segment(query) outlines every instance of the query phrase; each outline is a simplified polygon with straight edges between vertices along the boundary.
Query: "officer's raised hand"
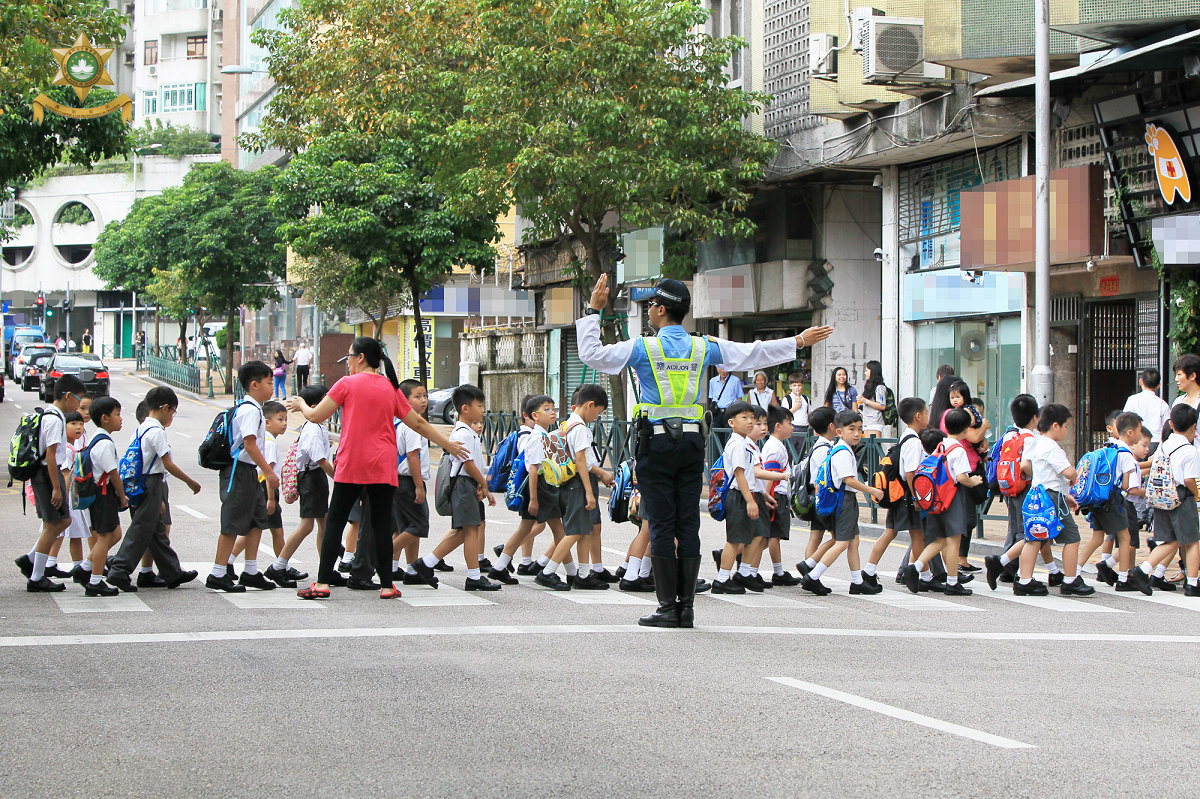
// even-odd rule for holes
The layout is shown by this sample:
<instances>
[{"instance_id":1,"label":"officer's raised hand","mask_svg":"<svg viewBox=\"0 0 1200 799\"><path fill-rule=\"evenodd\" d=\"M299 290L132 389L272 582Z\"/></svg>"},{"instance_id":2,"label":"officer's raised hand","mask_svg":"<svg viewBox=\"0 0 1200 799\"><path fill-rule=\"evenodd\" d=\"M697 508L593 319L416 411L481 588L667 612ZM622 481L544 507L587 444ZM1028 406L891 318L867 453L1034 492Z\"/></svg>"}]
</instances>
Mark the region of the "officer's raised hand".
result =
<instances>
[{"instance_id":1,"label":"officer's raised hand","mask_svg":"<svg viewBox=\"0 0 1200 799\"><path fill-rule=\"evenodd\" d=\"M606 307L608 300L608 277L607 273L603 273L599 278L591 294L589 306L595 310L602 311Z\"/></svg>"},{"instance_id":2,"label":"officer's raised hand","mask_svg":"<svg viewBox=\"0 0 1200 799\"><path fill-rule=\"evenodd\" d=\"M833 327L825 325L811 327L805 330L800 334L795 337L797 348L809 347L829 337L833 332Z\"/></svg>"}]
</instances>

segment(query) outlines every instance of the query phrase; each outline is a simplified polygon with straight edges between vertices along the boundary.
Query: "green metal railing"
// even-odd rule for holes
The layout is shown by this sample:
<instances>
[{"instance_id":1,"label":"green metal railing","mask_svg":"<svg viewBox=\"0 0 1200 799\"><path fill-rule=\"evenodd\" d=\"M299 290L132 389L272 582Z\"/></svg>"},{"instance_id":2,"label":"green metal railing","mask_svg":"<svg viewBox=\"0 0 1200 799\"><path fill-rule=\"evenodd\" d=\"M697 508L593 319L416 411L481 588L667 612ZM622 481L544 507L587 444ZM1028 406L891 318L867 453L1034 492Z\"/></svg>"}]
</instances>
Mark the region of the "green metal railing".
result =
<instances>
[{"instance_id":1,"label":"green metal railing","mask_svg":"<svg viewBox=\"0 0 1200 799\"><path fill-rule=\"evenodd\" d=\"M193 366L150 355L146 357L150 377L186 391L199 395L201 388L201 371Z\"/></svg>"}]
</instances>

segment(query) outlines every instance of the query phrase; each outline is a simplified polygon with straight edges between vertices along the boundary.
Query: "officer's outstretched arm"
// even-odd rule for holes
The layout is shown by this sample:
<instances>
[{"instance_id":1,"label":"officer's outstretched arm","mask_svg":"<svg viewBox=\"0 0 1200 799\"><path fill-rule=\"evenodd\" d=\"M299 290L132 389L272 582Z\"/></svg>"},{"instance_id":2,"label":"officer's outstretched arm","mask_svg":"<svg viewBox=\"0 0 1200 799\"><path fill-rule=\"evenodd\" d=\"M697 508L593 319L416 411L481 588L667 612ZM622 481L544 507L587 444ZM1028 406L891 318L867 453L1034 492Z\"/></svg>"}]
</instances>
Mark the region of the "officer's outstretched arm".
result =
<instances>
[{"instance_id":1,"label":"officer's outstretched arm","mask_svg":"<svg viewBox=\"0 0 1200 799\"><path fill-rule=\"evenodd\" d=\"M602 372L609 374L618 374L626 367L633 351L636 339L618 342L607 346L601 342L599 315L586 315L576 321L578 349L580 360L588 366Z\"/></svg>"}]
</instances>

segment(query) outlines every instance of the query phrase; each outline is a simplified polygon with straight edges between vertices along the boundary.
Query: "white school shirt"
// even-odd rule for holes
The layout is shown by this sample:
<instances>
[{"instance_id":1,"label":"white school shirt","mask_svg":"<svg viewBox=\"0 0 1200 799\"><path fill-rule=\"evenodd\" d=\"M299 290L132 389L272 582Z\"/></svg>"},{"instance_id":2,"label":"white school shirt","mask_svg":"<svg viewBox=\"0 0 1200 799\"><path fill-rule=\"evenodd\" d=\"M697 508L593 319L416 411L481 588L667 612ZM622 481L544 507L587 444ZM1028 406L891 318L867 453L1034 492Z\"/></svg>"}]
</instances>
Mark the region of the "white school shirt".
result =
<instances>
[{"instance_id":1,"label":"white school shirt","mask_svg":"<svg viewBox=\"0 0 1200 799\"><path fill-rule=\"evenodd\" d=\"M881 431L885 428L883 416L883 411L869 406L864 403L861 407L861 414L863 418L864 428L875 429ZM886 387L881 384L875 388L875 396L868 398L882 405L886 405ZM864 398L864 394L860 394L860 402Z\"/></svg>"},{"instance_id":2,"label":"white school shirt","mask_svg":"<svg viewBox=\"0 0 1200 799\"><path fill-rule=\"evenodd\" d=\"M414 430L400 421L396 429L399 458L398 475L412 477L408 461L407 454L413 451L419 451L418 460L422 478L426 481L430 480L429 445L427 440Z\"/></svg>"},{"instance_id":3,"label":"white school shirt","mask_svg":"<svg viewBox=\"0 0 1200 799\"><path fill-rule=\"evenodd\" d=\"M136 435L140 435L143 473L147 475L156 474L167 474L162 458L171 452L171 448L166 436L164 428L158 420L149 417L137 427Z\"/></svg>"},{"instance_id":4,"label":"white school shirt","mask_svg":"<svg viewBox=\"0 0 1200 799\"><path fill-rule=\"evenodd\" d=\"M762 450L762 460L764 464L773 461L781 464L779 469L770 469L774 471L781 471L786 473L790 472L790 457L786 445L780 440L773 436L769 436ZM774 483L774 493L786 495L789 482L786 478Z\"/></svg>"},{"instance_id":5,"label":"white school shirt","mask_svg":"<svg viewBox=\"0 0 1200 799\"><path fill-rule=\"evenodd\" d=\"M1046 436L1038 436L1026 442L1023 458L1030 460L1032 468L1032 485L1036 486L1040 485L1047 489L1066 494L1070 485L1061 472L1072 467L1065 452L1057 442Z\"/></svg>"},{"instance_id":6,"label":"white school shirt","mask_svg":"<svg viewBox=\"0 0 1200 799\"><path fill-rule=\"evenodd\" d=\"M486 463L483 452L480 438L471 427L460 420L456 424L451 433L450 440L464 444L467 450L466 456L462 458L456 458L456 464L451 470L451 476L460 476L463 472L463 465L469 460L473 460L481 473L486 473Z\"/></svg>"},{"instance_id":7,"label":"white school shirt","mask_svg":"<svg viewBox=\"0 0 1200 799\"><path fill-rule=\"evenodd\" d=\"M267 462L274 469L279 460L278 448L275 436L267 432L263 452L264 458ZM265 481L265 474L258 468L259 482Z\"/></svg>"},{"instance_id":8,"label":"white school shirt","mask_svg":"<svg viewBox=\"0 0 1200 799\"><path fill-rule=\"evenodd\" d=\"M818 453L818 449L824 449L834 446L836 439L827 439L822 436L817 436L811 450L806 458L804 459L803 464L807 464L809 469L811 478L815 480L816 476L816 472L828 452Z\"/></svg>"},{"instance_id":9,"label":"white school shirt","mask_svg":"<svg viewBox=\"0 0 1200 799\"><path fill-rule=\"evenodd\" d=\"M266 438L265 417L260 404L249 395L236 409L231 427L231 454L238 450L237 461L249 465L254 465L254 459L244 450L243 443L246 437L253 436L260 451L264 450L266 445Z\"/></svg>"},{"instance_id":10,"label":"white school shirt","mask_svg":"<svg viewBox=\"0 0 1200 799\"><path fill-rule=\"evenodd\" d=\"M297 445L296 466L298 472L308 471L313 468L319 468L318 464L323 460L328 460L330 456L330 441L325 425L307 421L301 427Z\"/></svg>"},{"instance_id":11,"label":"white school shirt","mask_svg":"<svg viewBox=\"0 0 1200 799\"><path fill-rule=\"evenodd\" d=\"M531 477L537 474L546 455L545 440L548 435L547 431L540 426L536 425L530 429L530 434L524 437L523 445L520 438L518 440L528 473Z\"/></svg>"},{"instance_id":12,"label":"white school shirt","mask_svg":"<svg viewBox=\"0 0 1200 799\"><path fill-rule=\"evenodd\" d=\"M853 451L848 445L844 445L842 451L837 451L832 455L830 474L835 489L844 488L847 493L858 493L849 486L844 486L845 479L856 477L858 470ZM835 449L840 445L834 444Z\"/></svg>"},{"instance_id":13,"label":"white school shirt","mask_svg":"<svg viewBox=\"0 0 1200 799\"><path fill-rule=\"evenodd\" d=\"M765 410L770 406L774 397L774 391L769 387L759 391L753 387L749 389L746 396L749 403L757 406Z\"/></svg>"},{"instance_id":14,"label":"white school shirt","mask_svg":"<svg viewBox=\"0 0 1200 799\"><path fill-rule=\"evenodd\" d=\"M567 425L571 428L566 437L572 459L576 453L583 451L586 456L586 464L589 470L594 467L599 465L599 459L595 453L594 440L594 434L590 428L578 414L573 413L568 416Z\"/></svg>"},{"instance_id":15,"label":"white school shirt","mask_svg":"<svg viewBox=\"0 0 1200 799\"><path fill-rule=\"evenodd\" d=\"M45 409L41 422L38 450L44 464L47 449L51 446L57 444L57 459L61 468L65 457L67 445L64 414L57 406L51 405Z\"/></svg>"},{"instance_id":16,"label":"white school shirt","mask_svg":"<svg viewBox=\"0 0 1200 799\"><path fill-rule=\"evenodd\" d=\"M1132 453L1125 443L1115 438L1109 437L1107 444L1114 446L1119 450L1116 465L1116 478L1118 487L1122 486L1125 474L1131 474L1129 488L1140 487L1141 483L1140 469Z\"/></svg>"},{"instance_id":17,"label":"white school shirt","mask_svg":"<svg viewBox=\"0 0 1200 799\"><path fill-rule=\"evenodd\" d=\"M900 439L900 460L899 467L902 479L907 486L907 474L916 471L926 456L923 446L920 442L919 435L911 429L907 429Z\"/></svg>"},{"instance_id":18,"label":"white school shirt","mask_svg":"<svg viewBox=\"0 0 1200 799\"><path fill-rule=\"evenodd\" d=\"M1170 413L1170 406L1153 391L1142 391L1128 397L1123 409L1126 412L1134 412L1142 418L1144 426L1150 430L1152 443L1161 443L1161 431L1169 419Z\"/></svg>"},{"instance_id":19,"label":"white school shirt","mask_svg":"<svg viewBox=\"0 0 1200 799\"><path fill-rule=\"evenodd\" d=\"M1184 486L1187 478L1200 479L1198 472L1198 466L1200 462L1197 458L1195 446L1189 446L1186 438L1179 434L1173 433L1162 446L1163 450L1168 453L1173 479L1177 486Z\"/></svg>"},{"instance_id":20,"label":"white school shirt","mask_svg":"<svg viewBox=\"0 0 1200 799\"><path fill-rule=\"evenodd\" d=\"M754 475L755 466L760 460L760 454L756 445L747 438L732 432L723 451L723 457L724 469L729 490L741 490L736 481L736 470L741 467L746 478L750 492L760 492L764 489Z\"/></svg>"},{"instance_id":21,"label":"white school shirt","mask_svg":"<svg viewBox=\"0 0 1200 799\"><path fill-rule=\"evenodd\" d=\"M95 441L91 448L94 480L98 486L102 486L108 478L108 473L118 468L118 458L115 445L108 433L104 433L103 437Z\"/></svg>"},{"instance_id":22,"label":"white school shirt","mask_svg":"<svg viewBox=\"0 0 1200 799\"><path fill-rule=\"evenodd\" d=\"M956 442L952 439L946 438L943 447L947 448L956 443L960 444L946 454L946 466L951 479L956 481L959 474L970 474L971 470L970 461L965 448L967 444L962 441Z\"/></svg>"},{"instance_id":23,"label":"white school shirt","mask_svg":"<svg viewBox=\"0 0 1200 799\"><path fill-rule=\"evenodd\" d=\"M789 393L784 398L782 403L786 409L791 410L793 425L803 427L808 427L808 419L811 405L808 399L801 394L798 399L795 395Z\"/></svg>"}]
</instances>

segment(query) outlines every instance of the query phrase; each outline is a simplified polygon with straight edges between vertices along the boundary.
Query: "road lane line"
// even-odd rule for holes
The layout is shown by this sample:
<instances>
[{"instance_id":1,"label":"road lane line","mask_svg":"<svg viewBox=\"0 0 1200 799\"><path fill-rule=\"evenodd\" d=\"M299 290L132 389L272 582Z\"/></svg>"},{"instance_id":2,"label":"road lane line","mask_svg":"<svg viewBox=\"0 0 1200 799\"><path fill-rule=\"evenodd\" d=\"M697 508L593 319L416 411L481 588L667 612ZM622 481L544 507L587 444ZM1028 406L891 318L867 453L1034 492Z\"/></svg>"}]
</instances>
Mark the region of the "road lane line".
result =
<instances>
[{"instance_id":1,"label":"road lane line","mask_svg":"<svg viewBox=\"0 0 1200 799\"><path fill-rule=\"evenodd\" d=\"M850 580L830 577L826 574L821 579L827 586L840 594L845 593L850 599L863 601L888 607L905 610L959 612L978 612L984 609L973 605L957 603L946 599L939 599L926 595L913 594L902 586L894 589L890 587L878 594L870 595L849 595Z\"/></svg>"},{"instance_id":2,"label":"road lane line","mask_svg":"<svg viewBox=\"0 0 1200 799\"><path fill-rule=\"evenodd\" d=\"M1079 613L1126 613L1127 611L1106 606L1084 598L1070 598L1062 596L1044 596L1038 597L1016 596L1010 593L1005 588L997 591L977 591L976 595L1058 612Z\"/></svg>"},{"instance_id":3,"label":"road lane line","mask_svg":"<svg viewBox=\"0 0 1200 799\"><path fill-rule=\"evenodd\" d=\"M193 643L218 641L421 637L445 636L482 636L524 634L561 635L639 634L772 636L917 639L953 641L1033 642L1200 645L1200 636L1143 634L991 632L771 627L697 625L694 630L650 628L627 622L619 624L569 625L515 625L301 629L223 630L188 632L0 636L0 648L16 648L46 646L87 646L150 643ZM331 604L351 607L342 601L343 592L338 592Z\"/></svg>"},{"instance_id":4,"label":"road lane line","mask_svg":"<svg viewBox=\"0 0 1200 799\"><path fill-rule=\"evenodd\" d=\"M211 518L206 515L185 505L177 503L171 507L173 507L180 510L193 517L198 519L207 520Z\"/></svg>"},{"instance_id":5,"label":"road lane line","mask_svg":"<svg viewBox=\"0 0 1200 799\"><path fill-rule=\"evenodd\" d=\"M1030 749L1036 746L939 719L817 684L785 677L766 677L767 680L792 687L847 704L897 719L1005 749Z\"/></svg>"},{"instance_id":6,"label":"road lane line","mask_svg":"<svg viewBox=\"0 0 1200 799\"><path fill-rule=\"evenodd\" d=\"M86 613L115 612L150 612L151 610L142 600L130 593L122 593L113 597L89 597L83 594L61 592L52 594L54 600L63 614Z\"/></svg>"}]
</instances>

